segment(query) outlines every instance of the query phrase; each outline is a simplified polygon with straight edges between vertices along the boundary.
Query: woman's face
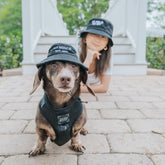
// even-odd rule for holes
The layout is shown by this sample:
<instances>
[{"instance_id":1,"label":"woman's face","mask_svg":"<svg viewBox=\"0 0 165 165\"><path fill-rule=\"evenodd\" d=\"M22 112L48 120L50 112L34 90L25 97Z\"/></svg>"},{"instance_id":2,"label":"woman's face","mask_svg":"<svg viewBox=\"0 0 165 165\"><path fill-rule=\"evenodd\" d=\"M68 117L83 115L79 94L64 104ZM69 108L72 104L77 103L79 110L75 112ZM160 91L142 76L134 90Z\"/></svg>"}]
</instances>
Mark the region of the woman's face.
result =
<instances>
[{"instance_id":1,"label":"woman's face","mask_svg":"<svg viewBox=\"0 0 165 165\"><path fill-rule=\"evenodd\" d=\"M87 48L95 51L99 51L98 52L102 50L107 46L109 38L108 40L108 37L107 37L100 35L89 33L88 33L86 37L86 42Z\"/></svg>"}]
</instances>

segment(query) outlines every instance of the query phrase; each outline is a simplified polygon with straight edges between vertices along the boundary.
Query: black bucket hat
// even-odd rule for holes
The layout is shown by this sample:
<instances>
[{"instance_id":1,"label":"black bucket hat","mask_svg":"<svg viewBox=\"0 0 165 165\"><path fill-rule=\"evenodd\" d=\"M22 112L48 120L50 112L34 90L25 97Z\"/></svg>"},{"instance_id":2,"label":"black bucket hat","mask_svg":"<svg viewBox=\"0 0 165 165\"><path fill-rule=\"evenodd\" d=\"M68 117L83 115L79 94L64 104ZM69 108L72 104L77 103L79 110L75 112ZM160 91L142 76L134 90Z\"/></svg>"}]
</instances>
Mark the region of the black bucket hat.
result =
<instances>
[{"instance_id":1,"label":"black bucket hat","mask_svg":"<svg viewBox=\"0 0 165 165\"><path fill-rule=\"evenodd\" d=\"M36 64L37 68L38 68L43 65L50 62L57 61L63 61L70 62L76 64L78 64L82 69L87 70L89 69L80 62L76 53L76 50L70 45L62 43L57 43L53 45L49 49L47 58L41 61L40 63Z\"/></svg>"},{"instance_id":2,"label":"black bucket hat","mask_svg":"<svg viewBox=\"0 0 165 165\"><path fill-rule=\"evenodd\" d=\"M111 46L113 46L112 36L113 32L113 26L111 22L105 19L99 18L93 18L89 20L86 30L81 32L80 35L80 37L84 36L82 35L86 33L91 33L100 35L108 37L110 41Z\"/></svg>"}]
</instances>

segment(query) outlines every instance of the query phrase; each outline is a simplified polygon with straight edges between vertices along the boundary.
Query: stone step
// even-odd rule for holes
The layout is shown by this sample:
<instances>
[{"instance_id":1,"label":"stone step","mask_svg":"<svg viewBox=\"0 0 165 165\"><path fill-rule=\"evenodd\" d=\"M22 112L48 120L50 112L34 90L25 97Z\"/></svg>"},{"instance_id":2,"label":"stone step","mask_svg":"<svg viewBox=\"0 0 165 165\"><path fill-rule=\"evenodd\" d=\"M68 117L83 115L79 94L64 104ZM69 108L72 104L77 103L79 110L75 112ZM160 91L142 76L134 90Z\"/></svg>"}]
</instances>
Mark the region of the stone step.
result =
<instances>
[{"instance_id":1,"label":"stone step","mask_svg":"<svg viewBox=\"0 0 165 165\"><path fill-rule=\"evenodd\" d=\"M69 44L73 44L78 43L78 37L75 35L71 35L69 36L42 36L39 41L38 44L48 44L52 45L54 43L60 42ZM126 45L124 44L129 45L127 44L131 45L131 41L126 37L118 36L114 36L113 39L114 45L115 45L121 44Z\"/></svg>"},{"instance_id":2,"label":"stone step","mask_svg":"<svg viewBox=\"0 0 165 165\"><path fill-rule=\"evenodd\" d=\"M11 76L22 75L22 68L15 68L13 69L7 69L2 71L2 76Z\"/></svg>"},{"instance_id":3,"label":"stone step","mask_svg":"<svg viewBox=\"0 0 165 165\"><path fill-rule=\"evenodd\" d=\"M156 69L152 68L148 68L147 71L147 75L154 75L161 76L165 76L165 70Z\"/></svg>"},{"instance_id":4,"label":"stone step","mask_svg":"<svg viewBox=\"0 0 165 165\"><path fill-rule=\"evenodd\" d=\"M145 69L146 71L147 64L136 64L135 61L135 49L131 43L130 39L128 37L120 35L113 37L114 45L112 49L113 55L113 74L116 75L143 75L144 71ZM57 42L66 43L71 45L77 49L78 45L78 37L74 35L72 36L42 36L39 41L34 51L34 59L35 63L37 63L47 57L48 51L52 44Z\"/></svg>"},{"instance_id":5,"label":"stone step","mask_svg":"<svg viewBox=\"0 0 165 165\"><path fill-rule=\"evenodd\" d=\"M128 64L134 63L134 55L130 54L117 54L113 56L113 63L118 63L125 64L130 63ZM42 54L38 53L35 53L34 57L34 61L37 63L47 57L47 53L42 53L44 54L40 53Z\"/></svg>"},{"instance_id":6,"label":"stone step","mask_svg":"<svg viewBox=\"0 0 165 165\"><path fill-rule=\"evenodd\" d=\"M112 70L113 75L146 75L144 71L145 70L147 69L147 64L145 63L138 63L140 64L132 63L121 63L123 64L119 63L114 63L113 66L113 70L112 68L113 72Z\"/></svg>"},{"instance_id":7,"label":"stone step","mask_svg":"<svg viewBox=\"0 0 165 165\"><path fill-rule=\"evenodd\" d=\"M134 57L136 57L132 54L115 54L113 57L113 63L116 64L130 64L134 63Z\"/></svg>"},{"instance_id":8,"label":"stone step","mask_svg":"<svg viewBox=\"0 0 165 165\"><path fill-rule=\"evenodd\" d=\"M43 45L47 44L48 46L48 44L51 45L55 43L59 43L57 42L62 43L71 44L72 42L72 44L76 43L76 36L75 35L71 35L69 36L42 36L39 40L38 44L40 45L44 44Z\"/></svg>"},{"instance_id":9,"label":"stone step","mask_svg":"<svg viewBox=\"0 0 165 165\"><path fill-rule=\"evenodd\" d=\"M135 50L131 45L123 45L119 44L121 45L114 45L113 50L112 48L113 54L133 54L134 56ZM47 54L49 49L51 46L51 44L38 44L34 52L36 55L39 54ZM70 43L72 46L76 48L76 44Z\"/></svg>"}]
</instances>

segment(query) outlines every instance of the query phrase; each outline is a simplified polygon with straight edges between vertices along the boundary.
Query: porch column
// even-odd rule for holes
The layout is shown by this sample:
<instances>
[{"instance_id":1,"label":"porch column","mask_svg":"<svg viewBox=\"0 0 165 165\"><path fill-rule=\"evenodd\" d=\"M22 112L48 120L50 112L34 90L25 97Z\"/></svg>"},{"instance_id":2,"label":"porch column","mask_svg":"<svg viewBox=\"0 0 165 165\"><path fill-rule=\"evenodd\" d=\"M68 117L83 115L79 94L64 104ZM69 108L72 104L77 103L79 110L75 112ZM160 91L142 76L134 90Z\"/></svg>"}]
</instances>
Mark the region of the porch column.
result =
<instances>
[{"instance_id":1,"label":"porch column","mask_svg":"<svg viewBox=\"0 0 165 165\"><path fill-rule=\"evenodd\" d=\"M22 25L23 41L23 60L22 64L29 64L34 63L33 57L32 38L32 13L33 15L31 8L32 10L32 0L22 0Z\"/></svg>"},{"instance_id":2,"label":"porch column","mask_svg":"<svg viewBox=\"0 0 165 165\"><path fill-rule=\"evenodd\" d=\"M147 0L138 0L137 13L137 29L136 46L136 50L135 63L140 63L142 64L146 63L146 21L147 5Z\"/></svg>"}]
</instances>

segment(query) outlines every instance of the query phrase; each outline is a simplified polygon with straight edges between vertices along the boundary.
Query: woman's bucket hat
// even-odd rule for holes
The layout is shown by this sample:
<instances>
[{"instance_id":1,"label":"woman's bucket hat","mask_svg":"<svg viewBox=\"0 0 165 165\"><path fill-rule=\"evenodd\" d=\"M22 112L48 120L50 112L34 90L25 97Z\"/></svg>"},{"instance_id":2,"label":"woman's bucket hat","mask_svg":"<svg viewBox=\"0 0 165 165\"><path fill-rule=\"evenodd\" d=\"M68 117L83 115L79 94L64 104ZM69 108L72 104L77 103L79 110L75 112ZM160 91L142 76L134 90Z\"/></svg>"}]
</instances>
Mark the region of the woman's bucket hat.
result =
<instances>
[{"instance_id":1,"label":"woman's bucket hat","mask_svg":"<svg viewBox=\"0 0 165 165\"><path fill-rule=\"evenodd\" d=\"M86 30L81 32L80 35L81 38L83 35L83 34L88 33L96 34L108 37L110 41L111 46L113 46L112 36L113 30L113 26L111 22L105 19L99 18L93 18L89 20Z\"/></svg>"},{"instance_id":2,"label":"woman's bucket hat","mask_svg":"<svg viewBox=\"0 0 165 165\"><path fill-rule=\"evenodd\" d=\"M57 61L62 61L69 62L79 65L82 69L87 70L88 70L88 68L80 62L76 53L76 50L70 45L62 43L57 43L53 45L52 45L48 52L48 54L47 58L41 61L40 63L36 64L37 68L38 68L43 65L50 62Z\"/></svg>"}]
</instances>

